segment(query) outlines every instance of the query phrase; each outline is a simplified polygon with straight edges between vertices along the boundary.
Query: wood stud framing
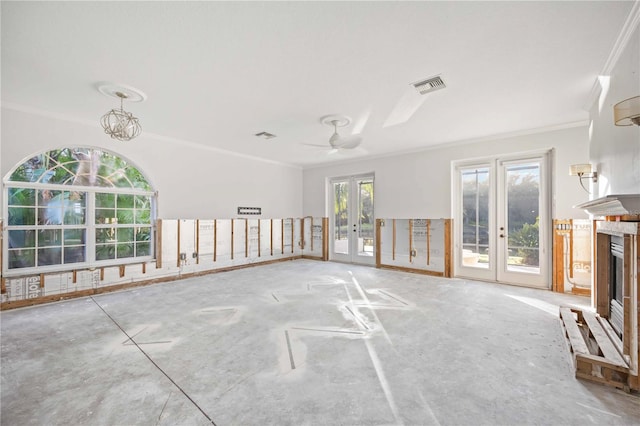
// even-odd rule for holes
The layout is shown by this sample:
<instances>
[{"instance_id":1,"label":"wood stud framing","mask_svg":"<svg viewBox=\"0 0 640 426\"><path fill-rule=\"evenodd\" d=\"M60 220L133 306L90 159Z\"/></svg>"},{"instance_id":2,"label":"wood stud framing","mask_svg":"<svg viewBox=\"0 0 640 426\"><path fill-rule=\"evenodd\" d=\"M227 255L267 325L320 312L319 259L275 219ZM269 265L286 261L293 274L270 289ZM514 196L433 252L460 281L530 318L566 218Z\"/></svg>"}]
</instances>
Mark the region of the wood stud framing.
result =
<instances>
[{"instance_id":1,"label":"wood stud framing","mask_svg":"<svg viewBox=\"0 0 640 426\"><path fill-rule=\"evenodd\" d=\"M76 292L42 297L37 300L4 302L2 308L23 306L87 294L94 294L151 283L173 280L177 277L166 277L143 280L138 269L117 265L117 275L122 279L134 271L138 272L138 280L131 278L133 281L121 284L109 284L98 288L83 290ZM176 267L181 268L188 264L181 257L181 252L190 248L186 246L187 239L181 240L188 224L189 220L177 220L175 226L171 221L164 223L162 219L156 219L155 264L156 268L163 268L163 226L175 227L164 230L171 234L176 228L175 246L177 250ZM313 225L319 223L313 218L309 219L311 240L309 246L311 250L319 250L318 241L314 241L314 237L321 237L322 247L319 255L307 256L316 259L329 260L329 219L324 216L321 220L322 226L317 230L321 235L316 234ZM392 269L406 270L446 277L452 276L451 219L444 219L444 273L408 268L396 267ZM295 253L297 231L294 227L296 220L300 221L300 230L304 229L304 219L280 218L280 254L285 254L285 225L290 225L291 254ZM264 225L270 225L269 236L269 251L262 247L263 239L262 233L263 223L258 219L257 227L258 233L257 238L258 244L257 253L258 257L266 257L268 253L272 255L278 251L275 239L274 218ZM200 259L201 239L206 234L200 232L201 220L194 220L194 243L197 256L193 256L196 265L203 265L203 259ZM212 262L220 261L218 220L212 220L213 236L208 238L213 238ZM231 265L227 267L195 271L185 271L180 277L193 276L246 267L251 264ZM432 262L431 254L433 233L431 220L427 220L426 237L426 261L429 266ZM238 219L230 219L230 259L234 260L237 243L234 239L236 235L235 229ZM376 219L376 227L374 237L376 249L376 265L380 266L380 249L381 239L380 221ZM397 226L396 219L390 219L392 230L392 256L396 261L397 243ZM245 257L249 256L249 219L244 219L244 245ZM105 281L105 270L112 267L98 267L99 281ZM70 270L71 278L75 284L80 279L76 270ZM7 292L6 280L3 276L0 288L3 293ZM142 275L147 273L146 262L141 262ZM261 264L288 260L286 259L267 260ZM40 279L41 287L45 282L45 274L41 274ZM410 219L409 225L412 232L414 228L414 220ZM302 231L298 237L302 242L306 236ZM411 231L410 236L411 251L414 244ZM167 251L173 256L173 250ZM109 274L109 280L113 275Z\"/></svg>"},{"instance_id":2,"label":"wood stud framing","mask_svg":"<svg viewBox=\"0 0 640 426\"><path fill-rule=\"evenodd\" d=\"M442 272L416 267L412 267L400 266L392 264L382 264L382 257L381 249L382 241L382 228L383 219L376 219L375 233L376 255L376 267L407 271L436 276L453 277L453 264L452 229L452 219L443 219L443 251L444 263ZM432 266L432 261L431 256L433 232L433 223L432 219L424 219L426 226L426 239L425 244L427 253L424 258L425 266ZM397 226L396 219L386 219L391 225L391 260L396 262L397 242ZM409 260L413 263L415 256L413 256L414 246L413 234L414 226L414 219L408 219L409 243Z\"/></svg>"},{"instance_id":3,"label":"wood stud framing","mask_svg":"<svg viewBox=\"0 0 640 426\"><path fill-rule=\"evenodd\" d=\"M162 267L162 220L157 218L156 223L156 230L155 237L156 241L155 248L156 254L155 252L156 258L156 268L158 269Z\"/></svg>"}]
</instances>

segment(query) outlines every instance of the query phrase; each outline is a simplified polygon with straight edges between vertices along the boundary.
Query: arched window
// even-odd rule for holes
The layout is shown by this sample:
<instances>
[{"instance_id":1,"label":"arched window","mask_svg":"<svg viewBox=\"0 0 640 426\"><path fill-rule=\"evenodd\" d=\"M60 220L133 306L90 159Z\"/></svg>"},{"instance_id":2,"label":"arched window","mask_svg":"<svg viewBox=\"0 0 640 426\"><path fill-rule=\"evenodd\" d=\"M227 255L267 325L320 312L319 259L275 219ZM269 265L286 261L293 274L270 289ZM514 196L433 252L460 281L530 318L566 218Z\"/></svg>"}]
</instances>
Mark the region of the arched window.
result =
<instances>
[{"instance_id":1,"label":"arched window","mask_svg":"<svg viewBox=\"0 0 640 426\"><path fill-rule=\"evenodd\" d=\"M77 147L53 150L34 156L16 167L3 181L6 223L4 238L3 273L25 273L73 269L136 262L153 259L153 242L156 194L141 172L119 156L102 149Z\"/></svg>"}]
</instances>

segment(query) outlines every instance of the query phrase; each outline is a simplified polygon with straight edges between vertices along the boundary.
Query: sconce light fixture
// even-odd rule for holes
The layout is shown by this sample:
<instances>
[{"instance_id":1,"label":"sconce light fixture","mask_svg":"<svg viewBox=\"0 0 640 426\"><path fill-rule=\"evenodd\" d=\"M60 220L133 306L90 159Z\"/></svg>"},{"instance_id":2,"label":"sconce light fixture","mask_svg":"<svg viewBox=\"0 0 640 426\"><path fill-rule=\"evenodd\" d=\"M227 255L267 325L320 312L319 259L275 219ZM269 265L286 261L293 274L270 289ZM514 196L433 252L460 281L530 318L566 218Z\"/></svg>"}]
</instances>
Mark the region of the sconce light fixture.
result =
<instances>
[{"instance_id":1,"label":"sconce light fixture","mask_svg":"<svg viewBox=\"0 0 640 426\"><path fill-rule=\"evenodd\" d=\"M636 96L617 103L614 107L614 121L616 126L629 126L633 125L640 126L640 96Z\"/></svg>"},{"instance_id":2,"label":"sconce light fixture","mask_svg":"<svg viewBox=\"0 0 640 426\"><path fill-rule=\"evenodd\" d=\"M591 178L593 183L597 183L597 176L598 176L597 172L592 170L591 164L576 164L570 166L570 176L578 176L580 180L580 184L586 192L591 193L584 185L583 180L585 178Z\"/></svg>"}]
</instances>

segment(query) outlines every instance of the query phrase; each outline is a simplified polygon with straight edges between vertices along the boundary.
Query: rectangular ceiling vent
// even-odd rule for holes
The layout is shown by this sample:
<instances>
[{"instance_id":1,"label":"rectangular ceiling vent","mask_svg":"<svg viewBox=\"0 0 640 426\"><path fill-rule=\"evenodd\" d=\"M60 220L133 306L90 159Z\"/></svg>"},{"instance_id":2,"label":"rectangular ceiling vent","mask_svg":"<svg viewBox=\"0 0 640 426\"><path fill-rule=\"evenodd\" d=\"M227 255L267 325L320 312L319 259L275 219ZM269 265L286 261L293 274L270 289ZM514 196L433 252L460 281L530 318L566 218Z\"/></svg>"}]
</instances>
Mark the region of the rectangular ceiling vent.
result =
<instances>
[{"instance_id":1,"label":"rectangular ceiling vent","mask_svg":"<svg viewBox=\"0 0 640 426\"><path fill-rule=\"evenodd\" d=\"M423 95L431 92L445 88L446 86L440 75L433 77L412 84L419 93Z\"/></svg>"},{"instance_id":2,"label":"rectangular ceiling vent","mask_svg":"<svg viewBox=\"0 0 640 426\"><path fill-rule=\"evenodd\" d=\"M256 134L254 135L256 136L265 139L269 139L274 138L277 136L275 135L265 131L264 131Z\"/></svg>"}]
</instances>

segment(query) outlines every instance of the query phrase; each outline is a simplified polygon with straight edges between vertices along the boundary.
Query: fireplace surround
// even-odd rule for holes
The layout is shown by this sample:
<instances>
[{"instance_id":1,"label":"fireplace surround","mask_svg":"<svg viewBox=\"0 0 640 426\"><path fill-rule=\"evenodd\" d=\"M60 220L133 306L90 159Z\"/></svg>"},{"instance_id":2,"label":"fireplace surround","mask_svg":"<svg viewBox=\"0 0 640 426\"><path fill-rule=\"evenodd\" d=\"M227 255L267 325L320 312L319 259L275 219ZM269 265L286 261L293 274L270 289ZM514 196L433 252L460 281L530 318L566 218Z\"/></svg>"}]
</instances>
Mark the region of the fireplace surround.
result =
<instances>
[{"instance_id":1,"label":"fireplace surround","mask_svg":"<svg viewBox=\"0 0 640 426\"><path fill-rule=\"evenodd\" d=\"M622 221L596 221L596 233L594 303L597 314L607 319L620 339L616 344L629 367L629 389L640 390L639 374L639 362L640 354L639 345L640 335L638 326L640 322L640 279L639 275L640 267L640 222Z\"/></svg>"},{"instance_id":2,"label":"fireplace surround","mask_svg":"<svg viewBox=\"0 0 640 426\"><path fill-rule=\"evenodd\" d=\"M593 303L597 314L608 321L615 332L611 337L615 346L629 367L628 388L640 392L639 368L640 350L640 332L639 328L640 320L640 194L612 194L575 206L584 210L594 217L603 219L595 221L595 261Z\"/></svg>"}]
</instances>

